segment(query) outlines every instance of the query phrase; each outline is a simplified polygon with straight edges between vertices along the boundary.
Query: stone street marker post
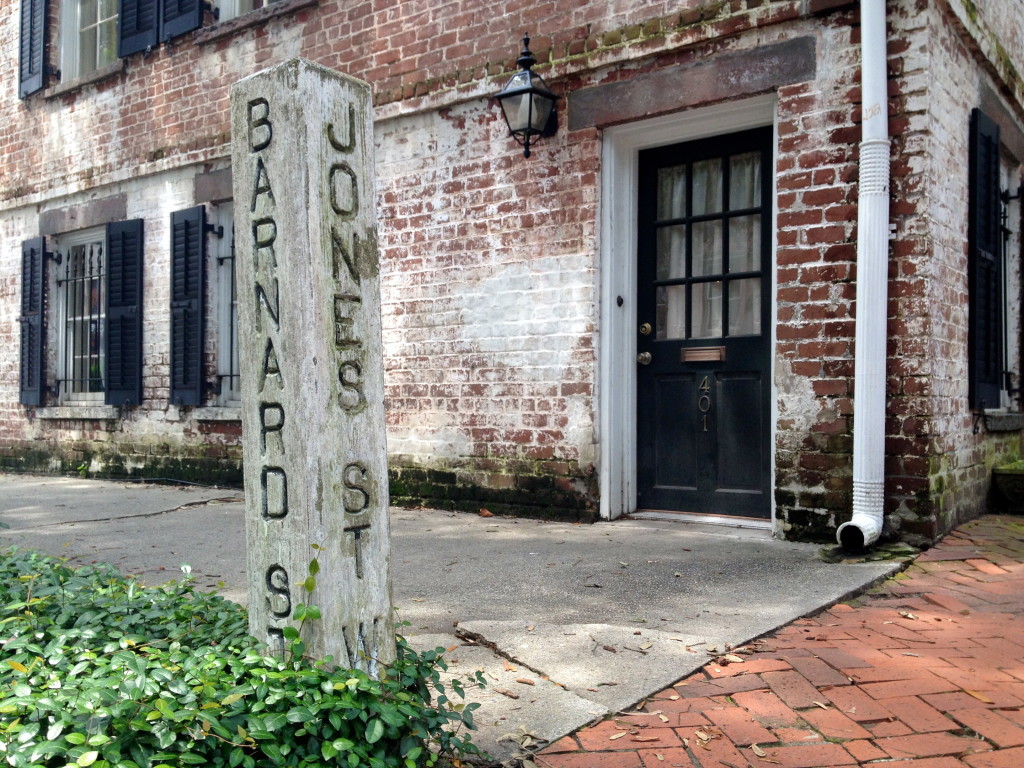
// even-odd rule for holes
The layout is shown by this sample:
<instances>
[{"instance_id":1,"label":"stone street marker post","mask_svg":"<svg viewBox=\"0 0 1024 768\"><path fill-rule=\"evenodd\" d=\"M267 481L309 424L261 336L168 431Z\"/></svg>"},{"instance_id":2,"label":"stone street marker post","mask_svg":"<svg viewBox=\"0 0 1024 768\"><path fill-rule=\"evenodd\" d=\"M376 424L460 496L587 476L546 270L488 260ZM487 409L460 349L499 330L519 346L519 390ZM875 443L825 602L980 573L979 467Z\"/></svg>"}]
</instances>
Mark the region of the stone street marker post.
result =
<instances>
[{"instance_id":1,"label":"stone street marker post","mask_svg":"<svg viewBox=\"0 0 1024 768\"><path fill-rule=\"evenodd\" d=\"M392 609L378 252L376 241L372 110L369 85L302 59L294 59L235 83L231 92L233 185L235 218L250 631L277 651L285 648L285 626L300 626L307 654L373 674L396 657ZM323 618L299 623L294 614L298 604L319 606ZM312 594L305 589L314 557L320 566Z\"/></svg>"}]
</instances>

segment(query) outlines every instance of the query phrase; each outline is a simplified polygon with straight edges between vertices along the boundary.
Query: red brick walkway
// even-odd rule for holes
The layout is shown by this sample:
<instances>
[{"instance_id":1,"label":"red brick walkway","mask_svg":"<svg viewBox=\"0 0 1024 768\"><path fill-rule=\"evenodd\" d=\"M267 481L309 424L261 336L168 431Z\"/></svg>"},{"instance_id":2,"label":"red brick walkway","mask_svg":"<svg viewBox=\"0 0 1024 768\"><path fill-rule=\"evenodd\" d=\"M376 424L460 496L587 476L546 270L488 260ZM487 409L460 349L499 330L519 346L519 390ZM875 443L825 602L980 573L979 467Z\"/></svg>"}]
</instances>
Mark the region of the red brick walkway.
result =
<instances>
[{"instance_id":1,"label":"red brick walkway","mask_svg":"<svg viewBox=\"0 0 1024 768\"><path fill-rule=\"evenodd\" d=\"M720 659L648 700L638 711L621 714L552 744L533 759L542 768L823 768L827 766L879 765L911 768L1024 768L1024 518L989 516L962 526L919 557L908 570L861 597L791 624L740 651L741 663Z\"/></svg>"}]
</instances>

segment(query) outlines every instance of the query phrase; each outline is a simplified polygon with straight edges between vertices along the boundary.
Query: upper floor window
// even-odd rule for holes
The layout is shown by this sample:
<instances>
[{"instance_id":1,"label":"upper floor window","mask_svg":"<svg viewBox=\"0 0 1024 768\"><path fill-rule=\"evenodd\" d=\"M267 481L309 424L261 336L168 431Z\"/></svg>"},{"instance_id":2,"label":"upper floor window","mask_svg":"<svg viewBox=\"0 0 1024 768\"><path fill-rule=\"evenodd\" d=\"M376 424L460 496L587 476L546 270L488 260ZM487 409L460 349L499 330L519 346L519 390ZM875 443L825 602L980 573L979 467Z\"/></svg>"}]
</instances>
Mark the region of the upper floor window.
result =
<instances>
[{"instance_id":1,"label":"upper floor window","mask_svg":"<svg viewBox=\"0 0 1024 768\"><path fill-rule=\"evenodd\" d=\"M117 57L118 29L118 0L64 0L61 11L61 65L62 79L67 80L75 79L114 63Z\"/></svg>"}]
</instances>

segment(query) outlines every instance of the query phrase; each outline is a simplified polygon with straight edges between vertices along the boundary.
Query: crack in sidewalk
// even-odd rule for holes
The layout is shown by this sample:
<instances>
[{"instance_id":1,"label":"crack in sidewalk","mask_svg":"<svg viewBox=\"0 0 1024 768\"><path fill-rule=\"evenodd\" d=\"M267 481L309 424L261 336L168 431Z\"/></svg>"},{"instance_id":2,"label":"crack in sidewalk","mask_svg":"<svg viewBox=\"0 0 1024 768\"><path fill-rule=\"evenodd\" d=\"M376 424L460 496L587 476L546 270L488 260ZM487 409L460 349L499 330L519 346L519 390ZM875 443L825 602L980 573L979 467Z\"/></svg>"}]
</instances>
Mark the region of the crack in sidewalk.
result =
<instances>
[{"instance_id":1,"label":"crack in sidewalk","mask_svg":"<svg viewBox=\"0 0 1024 768\"><path fill-rule=\"evenodd\" d=\"M188 502L169 509L143 513L95 518L71 520L20 527L13 527L1 529L11 534L51 528L55 528L87 523L99 523L155 517L172 513L192 508L206 506L218 503L234 503L243 501L235 497L218 497L218 498Z\"/></svg>"},{"instance_id":2,"label":"crack in sidewalk","mask_svg":"<svg viewBox=\"0 0 1024 768\"><path fill-rule=\"evenodd\" d=\"M568 688L561 684L551 681L550 676L542 670L527 663L511 654L499 648L496 642L487 639L484 635L464 629L456 625L455 634L459 639L466 640L488 649L498 656L523 667L538 675L543 679L568 692Z\"/></svg>"}]
</instances>

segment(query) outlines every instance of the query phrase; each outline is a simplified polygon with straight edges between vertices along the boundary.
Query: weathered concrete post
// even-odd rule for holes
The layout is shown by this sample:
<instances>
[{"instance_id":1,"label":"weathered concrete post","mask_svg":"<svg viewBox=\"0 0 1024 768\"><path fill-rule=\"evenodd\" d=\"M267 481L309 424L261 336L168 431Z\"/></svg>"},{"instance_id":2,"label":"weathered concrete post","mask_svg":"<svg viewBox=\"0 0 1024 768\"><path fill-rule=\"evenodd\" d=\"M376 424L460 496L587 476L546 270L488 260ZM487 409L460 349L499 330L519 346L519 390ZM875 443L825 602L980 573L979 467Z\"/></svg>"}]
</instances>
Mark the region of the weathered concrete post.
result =
<instances>
[{"instance_id":1,"label":"weathered concrete post","mask_svg":"<svg viewBox=\"0 0 1024 768\"><path fill-rule=\"evenodd\" d=\"M306 622L301 631L309 656L333 656L336 664L376 674L379 665L395 659L389 560L390 552L378 255L376 244L372 112L369 85L302 59L294 59L234 84L231 95L236 241L250 631L276 648L284 648L284 627L298 625L293 612L298 604L318 605L323 619ZM320 565L314 592L308 595L305 585L314 556Z\"/></svg>"}]
</instances>

